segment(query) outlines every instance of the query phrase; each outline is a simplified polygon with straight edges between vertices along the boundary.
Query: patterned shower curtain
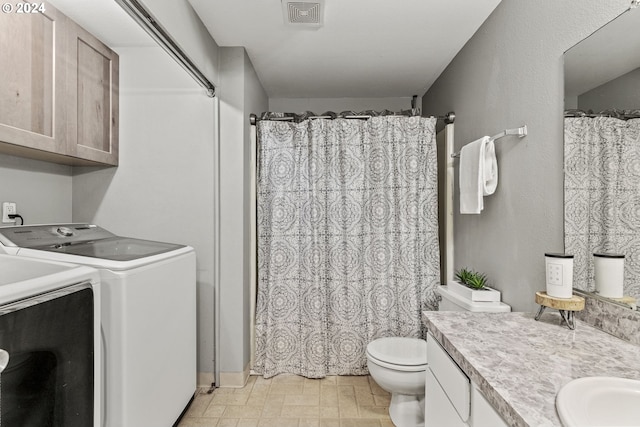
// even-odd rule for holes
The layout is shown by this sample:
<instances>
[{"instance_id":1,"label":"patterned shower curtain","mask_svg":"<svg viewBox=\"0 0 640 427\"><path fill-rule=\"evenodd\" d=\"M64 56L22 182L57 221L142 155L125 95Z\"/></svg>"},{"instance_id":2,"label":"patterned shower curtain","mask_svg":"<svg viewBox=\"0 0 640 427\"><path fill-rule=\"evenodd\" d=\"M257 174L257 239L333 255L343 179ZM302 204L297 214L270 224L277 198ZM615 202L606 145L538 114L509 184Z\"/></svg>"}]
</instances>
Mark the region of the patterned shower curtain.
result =
<instances>
[{"instance_id":1,"label":"patterned shower curtain","mask_svg":"<svg viewBox=\"0 0 640 427\"><path fill-rule=\"evenodd\" d=\"M284 372L316 378L332 375L359 375L367 373L365 346L374 339L386 336L424 337L420 311L437 309L435 287L439 281L437 165L434 118L381 116L368 119L309 119L297 123L263 120L258 123L259 160L258 195L258 295L256 319L256 369L267 378Z\"/></svg>"},{"instance_id":2,"label":"patterned shower curtain","mask_svg":"<svg viewBox=\"0 0 640 427\"><path fill-rule=\"evenodd\" d=\"M610 117L578 117L565 119L565 253L574 254L574 279L576 286L591 291L595 290L592 256L594 252L609 252L625 254L625 295L640 295L640 234L640 119L623 120Z\"/></svg>"}]
</instances>

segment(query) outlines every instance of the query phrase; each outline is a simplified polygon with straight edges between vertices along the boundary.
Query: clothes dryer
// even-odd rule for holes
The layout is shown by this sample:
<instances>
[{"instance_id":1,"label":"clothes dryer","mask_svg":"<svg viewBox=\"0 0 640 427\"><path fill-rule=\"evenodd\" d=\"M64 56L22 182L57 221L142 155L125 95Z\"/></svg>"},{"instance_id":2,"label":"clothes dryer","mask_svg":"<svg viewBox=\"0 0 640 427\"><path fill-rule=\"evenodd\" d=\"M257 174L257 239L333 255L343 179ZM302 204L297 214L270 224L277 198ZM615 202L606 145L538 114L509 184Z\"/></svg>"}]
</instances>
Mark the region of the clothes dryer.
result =
<instances>
[{"instance_id":1,"label":"clothes dryer","mask_svg":"<svg viewBox=\"0 0 640 427\"><path fill-rule=\"evenodd\" d=\"M0 228L0 251L17 256L67 262L93 267L99 271L102 288L101 304L104 365L104 427L169 427L173 425L190 401L196 390L196 259L193 247L117 236L93 224L55 224Z\"/></svg>"},{"instance_id":2,"label":"clothes dryer","mask_svg":"<svg viewBox=\"0 0 640 427\"><path fill-rule=\"evenodd\" d=\"M2 387L0 393L0 424L10 426L101 427L100 301L99 274L95 269L57 262L24 259L0 254L0 378Z\"/></svg>"}]
</instances>

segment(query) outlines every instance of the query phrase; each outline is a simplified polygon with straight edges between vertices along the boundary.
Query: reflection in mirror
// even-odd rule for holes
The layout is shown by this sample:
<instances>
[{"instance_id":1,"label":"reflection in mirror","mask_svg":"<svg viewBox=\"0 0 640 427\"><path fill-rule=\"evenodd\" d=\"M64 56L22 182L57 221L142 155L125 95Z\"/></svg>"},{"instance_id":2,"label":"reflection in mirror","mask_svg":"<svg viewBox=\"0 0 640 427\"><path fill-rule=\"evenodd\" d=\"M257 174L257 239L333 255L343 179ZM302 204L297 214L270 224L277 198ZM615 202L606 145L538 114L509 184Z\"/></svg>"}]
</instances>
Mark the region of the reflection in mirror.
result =
<instances>
[{"instance_id":1,"label":"reflection in mirror","mask_svg":"<svg viewBox=\"0 0 640 427\"><path fill-rule=\"evenodd\" d=\"M600 253L624 255L624 278L622 295L614 300L635 307L640 297L640 9L630 9L565 53L565 137L564 144L565 182L565 252L574 255L574 286L585 291L597 292L594 274L594 253Z\"/></svg>"}]
</instances>

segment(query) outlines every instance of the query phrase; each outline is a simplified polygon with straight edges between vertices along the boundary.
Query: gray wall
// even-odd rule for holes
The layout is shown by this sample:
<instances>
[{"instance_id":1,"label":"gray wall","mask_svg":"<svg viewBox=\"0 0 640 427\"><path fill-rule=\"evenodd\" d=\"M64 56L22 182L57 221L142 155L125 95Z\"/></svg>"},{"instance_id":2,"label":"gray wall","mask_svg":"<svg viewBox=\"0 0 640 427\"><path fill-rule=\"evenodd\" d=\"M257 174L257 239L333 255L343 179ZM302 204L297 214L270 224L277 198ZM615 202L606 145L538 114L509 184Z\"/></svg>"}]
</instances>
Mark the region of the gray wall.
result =
<instances>
[{"instance_id":1,"label":"gray wall","mask_svg":"<svg viewBox=\"0 0 640 427\"><path fill-rule=\"evenodd\" d=\"M579 3L567 0L504 0L500 4L423 97L423 112L430 114L440 114L452 110L456 112L455 149L484 135L493 135L506 128L528 125L529 135L523 139L502 139L496 145L499 168L499 184L495 194L485 198L485 210L479 215L459 215L459 191L455 197L455 268L468 267L484 271L495 286L503 292L503 300L519 311L533 311L535 291L545 289L544 253L563 251L563 52L629 7L629 0L586 0Z\"/></svg>"},{"instance_id":2,"label":"gray wall","mask_svg":"<svg viewBox=\"0 0 640 427\"><path fill-rule=\"evenodd\" d=\"M246 373L250 358L249 346L250 342L249 318L250 270L249 262L250 256L249 212L250 136L249 113L266 111L268 107L268 98L261 85L244 49L240 47L226 47L220 49L220 196L220 248L220 365L222 385L238 385L238 379Z\"/></svg>"},{"instance_id":3,"label":"gray wall","mask_svg":"<svg viewBox=\"0 0 640 427\"><path fill-rule=\"evenodd\" d=\"M584 110L592 110L597 112L609 109L616 109L627 110L640 109L640 67L611 81L595 88L579 96L578 101L577 108Z\"/></svg>"},{"instance_id":4,"label":"gray wall","mask_svg":"<svg viewBox=\"0 0 640 427\"><path fill-rule=\"evenodd\" d=\"M71 202L72 198L72 167L34 160L0 154L0 202L9 201L17 203L17 211L25 220L27 224L36 224L56 222L71 222L72 216ZM0 226L13 224L0 224Z\"/></svg>"},{"instance_id":5,"label":"gray wall","mask_svg":"<svg viewBox=\"0 0 640 427\"><path fill-rule=\"evenodd\" d=\"M116 168L83 167L75 169L73 179L73 220L77 222L94 222L117 234L146 239L186 244L195 248L197 255L198 372L200 385L208 385L213 379L213 308L214 258L213 254L214 224L214 181L215 103L189 75L159 47L117 48L120 58L120 165Z\"/></svg>"}]
</instances>

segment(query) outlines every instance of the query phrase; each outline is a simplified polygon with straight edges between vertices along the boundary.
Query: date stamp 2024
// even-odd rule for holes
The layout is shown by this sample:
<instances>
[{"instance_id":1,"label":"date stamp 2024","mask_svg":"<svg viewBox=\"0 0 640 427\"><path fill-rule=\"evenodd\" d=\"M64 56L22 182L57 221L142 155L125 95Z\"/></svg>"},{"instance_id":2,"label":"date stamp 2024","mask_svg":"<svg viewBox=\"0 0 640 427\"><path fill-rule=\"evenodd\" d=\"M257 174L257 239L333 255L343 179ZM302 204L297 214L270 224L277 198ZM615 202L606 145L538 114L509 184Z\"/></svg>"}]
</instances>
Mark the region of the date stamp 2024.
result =
<instances>
[{"instance_id":1,"label":"date stamp 2024","mask_svg":"<svg viewBox=\"0 0 640 427\"><path fill-rule=\"evenodd\" d=\"M8 3L3 3L0 7L3 13L8 14L12 13L19 14L29 14L44 13L46 9L44 3L40 3L18 2L14 4L6 2Z\"/></svg>"}]
</instances>

